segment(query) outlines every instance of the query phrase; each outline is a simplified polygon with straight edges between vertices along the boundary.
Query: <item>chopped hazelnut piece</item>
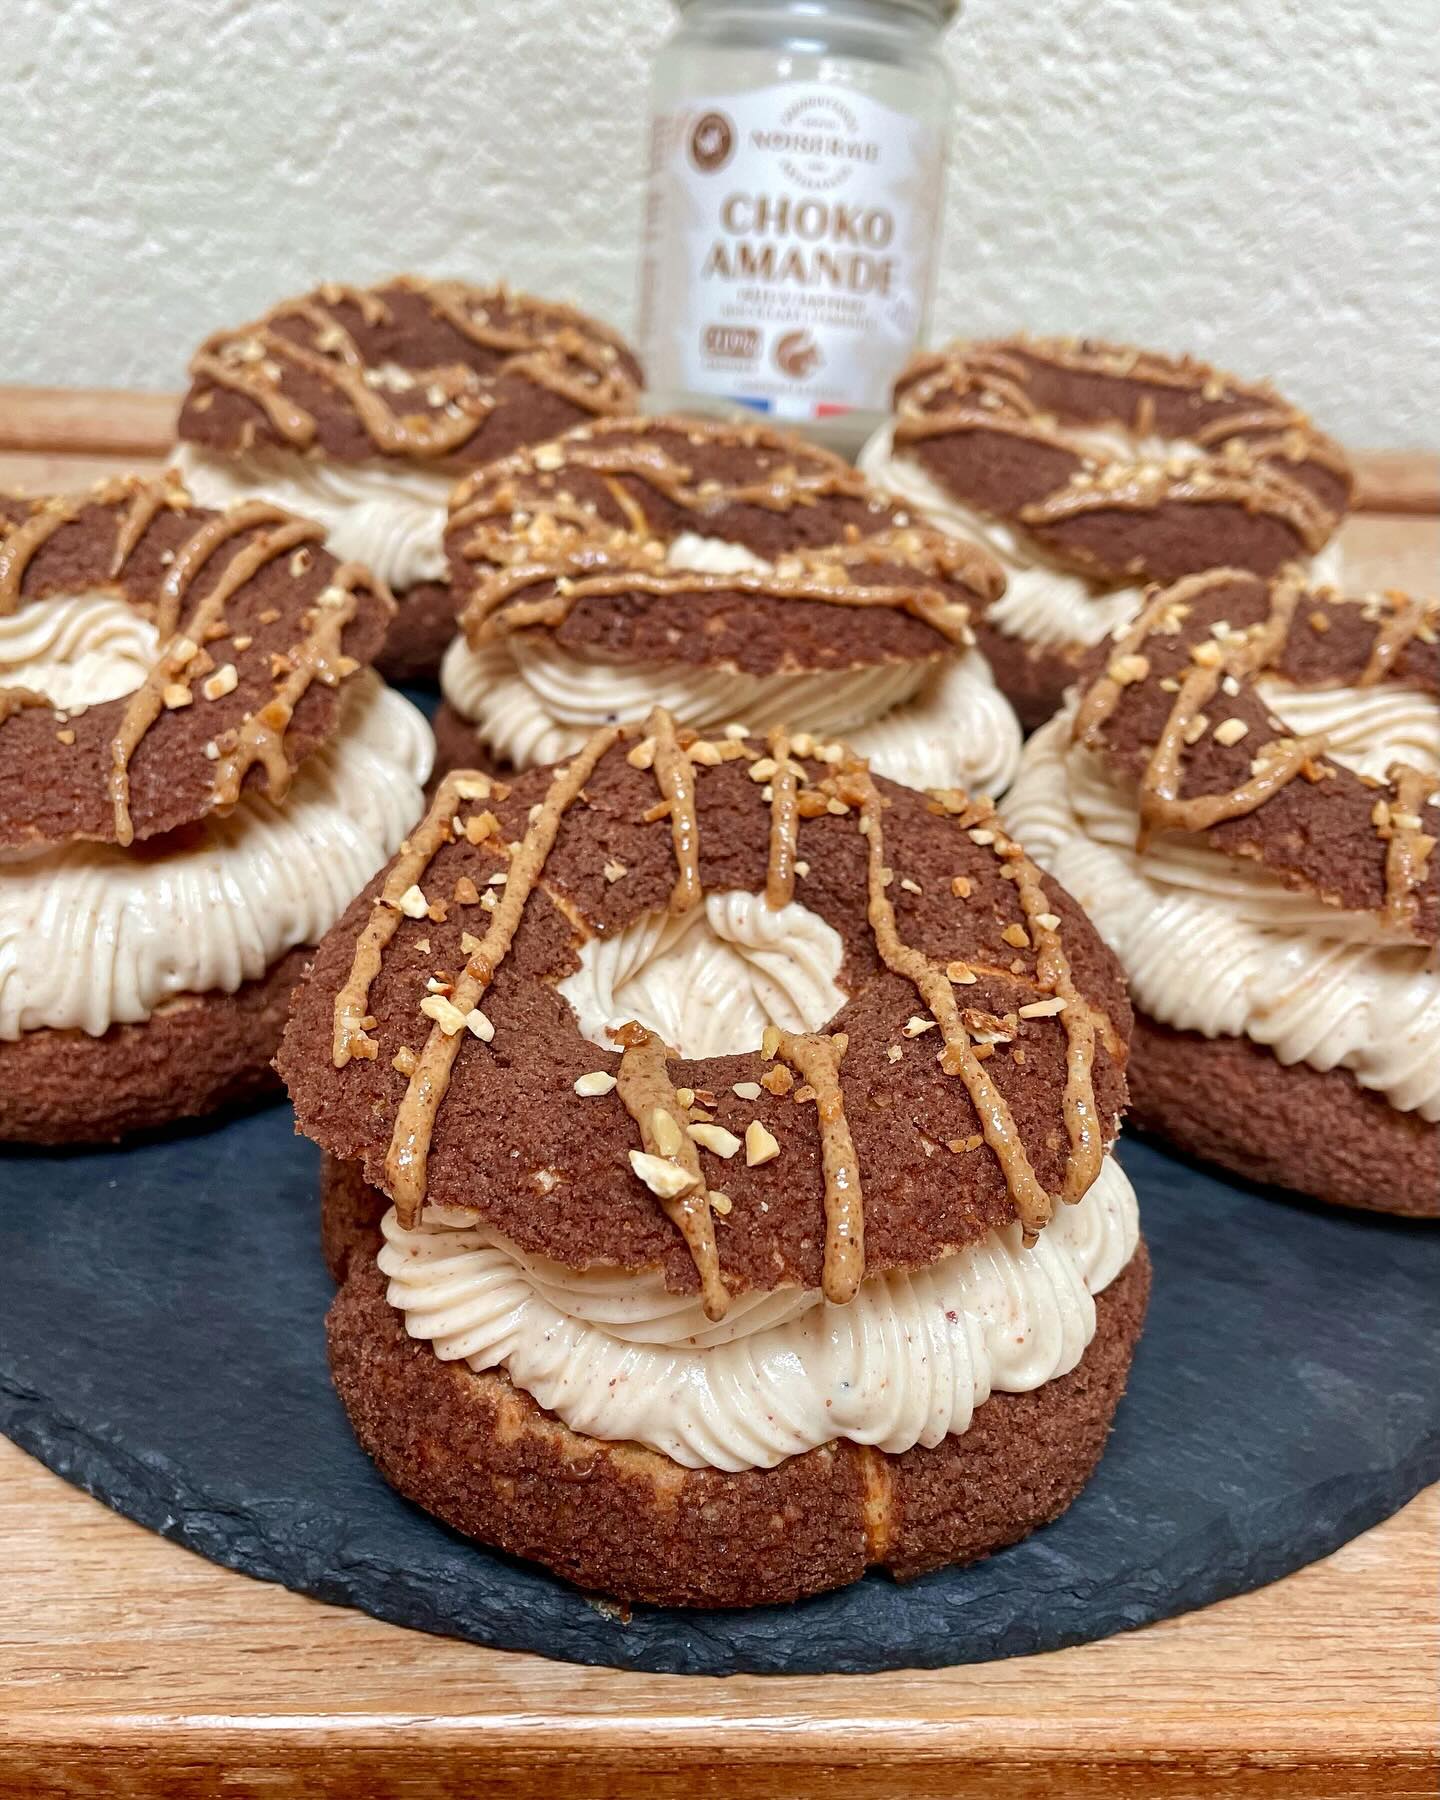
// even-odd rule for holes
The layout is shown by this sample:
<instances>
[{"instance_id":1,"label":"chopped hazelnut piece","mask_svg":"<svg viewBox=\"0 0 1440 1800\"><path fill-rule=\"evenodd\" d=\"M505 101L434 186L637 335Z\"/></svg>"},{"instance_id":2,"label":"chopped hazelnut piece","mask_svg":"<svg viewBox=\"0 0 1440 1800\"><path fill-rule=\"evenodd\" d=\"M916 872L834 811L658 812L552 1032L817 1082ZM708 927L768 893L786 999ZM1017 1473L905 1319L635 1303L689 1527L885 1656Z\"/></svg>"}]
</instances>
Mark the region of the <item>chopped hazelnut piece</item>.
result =
<instances>
[{"instance_id":1,"label":"chopped hazelnut piece","mask_svg":"<svg viewBox=\"0 0 1440 1800\"><path fill-rule=\"evenodd\" d=\"M1248 735L1249 727L1244 721L1237 718L1228 718L1216 726L1213 734L1216 741L1228 747L1235 745Z\"/></svg>"},{"instance_id":2,"label":"chopped hazelnut piece","mask_svg":"<svg viewBox=\"0 0 1440 1800\"><path fill-rule=\"evenodd\" d=\"M692 1140L722 1157L727 1159L735 1155L741 1147L741 1140L727 1129L712 1123L692 1123L687 1130Z\"/></svg>"},{"instance_id":3,"label":"chopped hazelnut piece","mask_svg":"<svg viewBox=\"0 0 1440 1800\"><path fill-rule=\"evenodd\" d=\"M456 883L454 891L454 897L457 903L464 905L478 904L479 898L479 892L472 880L467 876L461 876Z\"/></svg>"},{"instance_id":4,"label":"chopped hazelnut piece","mask_svg":"<svg viewBox=\"0 0 1440 1800\"><path fill-rule=\"evenodd\" d=\"M758 1120L752 1120L747 1127L745 1138L746 1164L750 1167L760 1166L778 1156L780 1148L778 1141L765 1125Z\"/></svg>"},{"instance_id":5,"label":"chopped hazelnut piece","mask_svg":"<svg viewBox=\"0 0 1440 1800\"><path fill-rule=\"evenodd\" d=\"M427 916L429 909L429 903L420 887L413 883L401 896L399 902L399 910L411 919L418 919Z\"/></svg>"},{"instance_id":6,"label":"chopped hazelnut piece","mask_svg":"<svg viewBox=\"0 0 1440 1800\"><path fill-rule=\"evenodd\" d=\"M889 1062L894 1063L900 1061L903 1055L902 1047L898 1045L892 1045L887 1048L887 1058Z\"/></svg>"},{"instance_id":7,"label":"chopped hazelnut piece","mask_svg":"<svg viewBox=\"0 0 1440 1800\"><path fill-rule=\"evenodd\" d=\"M718 1190L712 1190L709 1195L709 1202L714 1212L722 1217L728 1216L731 1212L733 1203L728 1195Z\"/></svg>"},{"instance_id":8,"label":"chopped hazelnut piece","mask_svg":"<svg viewBox=\"0 0 1440 1800\"><path fill-rule=\"evenodd\" d=\"M1018 1009L1020 1019L1030 1019L1054 1016L1065 1010L1066 1002L1063 997L1055 996L1044 1000L1023 1005Z\"/></svg>"},{"instance_id":9,"label":"chopped hazelnut piece","mask_svg":"<svg viewBox=\"0 0 1440 1800\"><path fill-rule=\"evenodd\" d=\"M227 663L218 669L203 682L202 693L207 700L214 701L234 691L238 683L238 674L233 663Z\"/></svg>"},{"instance_id":10,"label":"chopped hazelnut piece","mask_svg":"<svg viewBox=\"0 0 1440 1800\"><path fill-rule=\"evenodd\" d=\"M607 1071L597 1070L581 1075L573 1084L574 1092L581 1097L594 1097L608 1095L617 1085L617 1078Z\"/></svg>"},{"instance_id":11,"label":"chopped hazelnut piece","mask_svg":"<svg viewBox=\"0 0 1440 1800\"><path fill-rule=\"evenodd\" d=\"M193 696L189 688L182 683L169 683L162 688L162 700L165 707L171 711L193 704Z\"/></svg>"},{"instance_id":12,"label":"chopped hazelnut piece","mask_svg":"<svg viewBox=\"0 0 1440 1800\"><path fill-rule=\"evenodd\" d=\"M736 1096L749 1101L757 1100L762 1090L758 1082L747 1082L732 1083L732 1091Z\"/></svg>"},{"instance_id":13,"label":"chopped hazelnut piece","mask_svg":"<svg viewBox=\"0 0 1440 1800\"><path fill-rule=\"evenodd\" d=\"M633 1171L652 1192L661 1198L676 1198L694 1186L692 1177L677 1164L663 1157L632 1149L628 1153Z\"/></svg>"},{"instance_id":14,"label":"chopped hazelnut piece","mask_svg":"<svg viewBox=\"0 0 1440 1800\"><path fill-rule=\"evenodd\" d=\"M1018 923L1011 923L1004 928L1000 934L1004 942L1015 948L1028 948L1031 942L1029 935L1023 926Z\"/></svg>"},{"instance_id":15,"label":"chopped hazelnut piece","mask_svg":"<svg viewBox=\"0 0 1440 1800\"><path fill-rule=\"evenodd\" d=\"M913 1015L902 1029L907 1037L914 1038L936 1027L936 1020L918 1015Z\"/></svg>"},{"instance_id":16,"label":"chopped hazelnut piece","mask_svg":"<svg viewBox=\"0 0 1440 1800\"><path fill-rule=\"evenodd\" d=\"M951 892L954 897L963 899L970 897L972 891L972 884L968 878L962 875L957 875L951 878Z\"/></svg>"}]
</instances>

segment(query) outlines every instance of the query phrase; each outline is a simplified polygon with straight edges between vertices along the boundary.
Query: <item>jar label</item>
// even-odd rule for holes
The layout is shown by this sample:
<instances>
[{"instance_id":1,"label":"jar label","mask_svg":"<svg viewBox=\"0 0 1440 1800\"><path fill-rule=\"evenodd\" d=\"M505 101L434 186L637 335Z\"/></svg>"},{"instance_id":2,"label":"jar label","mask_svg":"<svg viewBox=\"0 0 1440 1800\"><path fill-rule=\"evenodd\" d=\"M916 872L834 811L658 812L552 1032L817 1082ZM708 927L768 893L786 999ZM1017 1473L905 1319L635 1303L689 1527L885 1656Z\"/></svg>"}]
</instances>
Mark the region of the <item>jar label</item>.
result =
<instances>
[{"instance_id":1,"label":"jar label","mask_svg":"<svg viewBox=\"0 0 1440 1800\"><path fill-rule=\"evenodd\" d=\"M696 99L654 120L647 218L643 335L652 387L721 396L784 419L816 419L856 409L888 410L893 381L915 347L928 303L938 225L943 150L940 131L861 94L816 84L784 84L744 93Z\"/></svg>"}]
</instances>

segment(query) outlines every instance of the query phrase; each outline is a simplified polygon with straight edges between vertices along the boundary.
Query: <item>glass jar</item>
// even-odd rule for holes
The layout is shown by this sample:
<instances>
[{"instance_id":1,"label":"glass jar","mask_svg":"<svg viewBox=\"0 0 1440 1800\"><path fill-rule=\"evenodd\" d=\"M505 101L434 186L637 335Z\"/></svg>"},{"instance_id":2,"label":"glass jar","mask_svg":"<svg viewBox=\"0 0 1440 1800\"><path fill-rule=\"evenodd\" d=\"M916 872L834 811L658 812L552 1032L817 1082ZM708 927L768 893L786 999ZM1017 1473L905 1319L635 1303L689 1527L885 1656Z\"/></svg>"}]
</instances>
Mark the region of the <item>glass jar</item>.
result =
<instances>
[{"instance_id":1,"label":"glass jar","mask_svg":"<svg viewBox=\"0 0 1440 1800\"><path fill-rule=\"evenodd\" d=\"M958 0L680 0L680 23L658 53L654 72L640 333L652 406L659 410L753 411L792 424L840 449L853 450L889 412L893 379L923 337L932 292L953 88L939 38L958 10Z\"/></svg>"}]
</instances>

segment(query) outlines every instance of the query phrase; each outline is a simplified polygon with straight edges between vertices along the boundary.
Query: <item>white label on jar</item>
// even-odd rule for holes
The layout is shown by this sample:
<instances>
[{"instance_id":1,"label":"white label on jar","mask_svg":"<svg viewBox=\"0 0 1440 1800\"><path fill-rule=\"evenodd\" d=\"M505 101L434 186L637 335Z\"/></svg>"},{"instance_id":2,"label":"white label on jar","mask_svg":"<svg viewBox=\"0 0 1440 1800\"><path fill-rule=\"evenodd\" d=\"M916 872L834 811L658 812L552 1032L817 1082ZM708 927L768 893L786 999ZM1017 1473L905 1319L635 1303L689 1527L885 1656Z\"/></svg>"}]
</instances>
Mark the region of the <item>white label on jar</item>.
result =
<instances>
[{"instance_id":1,"label":"white label on jar","mask_svg":"<svg viewBox=\"0 0 1440 1800\"><path fill-rule=\"evenodd\" d=\"M652 388L723 396L785 419L815 419L858 409L889 410L892 381L915 347L929 298L940 192L942 143L939 131L864 95L818 85L786 84L740 94L699 99L655 119L648 207L644 330Z\"/></svg>"}]
</instances>

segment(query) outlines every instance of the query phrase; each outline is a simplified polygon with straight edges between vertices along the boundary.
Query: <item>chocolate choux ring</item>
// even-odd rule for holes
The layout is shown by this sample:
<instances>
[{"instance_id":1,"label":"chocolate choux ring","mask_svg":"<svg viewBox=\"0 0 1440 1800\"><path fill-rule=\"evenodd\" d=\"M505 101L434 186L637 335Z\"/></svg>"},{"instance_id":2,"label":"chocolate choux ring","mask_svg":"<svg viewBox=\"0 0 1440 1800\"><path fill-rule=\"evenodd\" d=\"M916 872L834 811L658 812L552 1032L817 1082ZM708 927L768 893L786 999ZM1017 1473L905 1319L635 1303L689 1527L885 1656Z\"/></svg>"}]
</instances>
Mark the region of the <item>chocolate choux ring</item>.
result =
<instances>
[{"instance_id":1,"label":"chocolate choux ring","mask_svg":"<svg viewBox=\"0 0 1440 1800\"><path fill-rule=\"evenodd\" d=\"M1007 564L1008 601L980 625L984 646L1026 724L1038 724L1056 708L1086 649L1135 616L1144 586L1223 565L1270 576L1287 563L1321 556L1351 501L1352 475L1343 452L1269 385L1240 381L1202 362L1094 341L1019 338L950 346L917 358L896 382L896 419L867 446L860 463L877 483L941 525L980 536ZM1339 566L1332 552L1313 578L1336 580Z\"/></svg>"}]
</instances>

